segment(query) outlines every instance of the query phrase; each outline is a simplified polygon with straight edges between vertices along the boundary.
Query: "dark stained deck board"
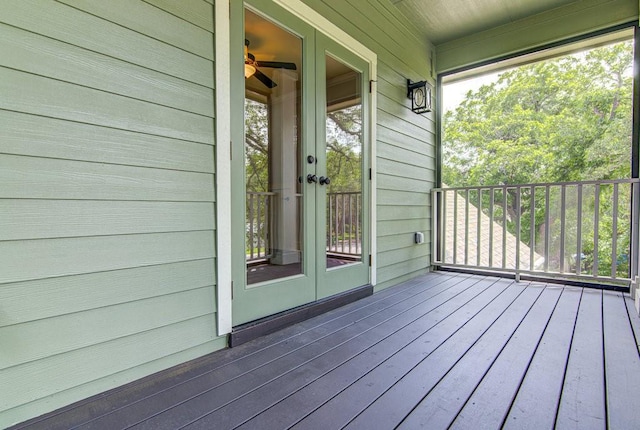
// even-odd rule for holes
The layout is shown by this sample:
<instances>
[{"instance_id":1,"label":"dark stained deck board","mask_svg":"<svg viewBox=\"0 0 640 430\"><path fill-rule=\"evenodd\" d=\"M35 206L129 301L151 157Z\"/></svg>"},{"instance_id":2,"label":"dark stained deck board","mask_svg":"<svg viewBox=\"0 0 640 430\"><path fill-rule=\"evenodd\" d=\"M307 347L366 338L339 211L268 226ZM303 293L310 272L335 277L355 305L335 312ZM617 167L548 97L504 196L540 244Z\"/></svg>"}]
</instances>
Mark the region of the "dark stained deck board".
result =
<instances>
[{"instance_id":1,"label":"dark stained deck board","mask_svg":"<svg viewBox=\"0 0 640 430\"><path fill-rule=\"evenodd\" d=\"M442 377L461 362L466 367L468 361L460 359L476 354L480 354L480 360L491 361L493 353L497 353L501 347L500 342L505 341L513 334L514 326L510 321L521 321L544 289L526 288L519 296L502 311L487 325L472 319L467 324L470 333L474 334L474 339L470 342L466 339L457 339L455 335L408 373L354 419L346 428L360 429L371 428L377 423L383 428L394 428L410 413L413 408L439 381ZM484 341L490 339L489 343ZM477 333L482 330L482 334Z\"/></svg>"},{"instance_id":2,"label":"dark stained deck board","mask_svg":"<svg viewBox=\"0 0 640 430\"><path fill-rule=\"evenodd\" d=\"M640 427L640 410L637 397L630 397L626 394L640 386L640 362L638 358L638 351L629 322L629 316L626 311L625 300L622 293L603 293L603 317L604 351L607 408L608 429L625 428L630 422Z\"/></svg>"},{"instance_id":3,"label":"dark stained deck board","mask_svg":"<svg viewBox=\"0 0 640 430\"><path fill-rule=\"evenodd\" d=\"M471 422L477 422L478 428L486 428L499 427L515 393L527 365L533 352L528 350L538 345L533 340L540 338L560 294L558 289L545 289L538 298L520 324L514 324L504 333L509 339L492 336L491 332L486 333L435 386L403 421L400 428L410 429L428 425L438 428L446 428L457 418L456 425L469 426Z\"/></svg>"},{"instance_id":4,"label":"dark stained deck board","mask_svg":"<svg viewBox=\"0 0 640 430\"><path fill-rule=\"evenodd\" d=\"M546 287L502 349L498 354L464 406L457 416L447 417L448 421L442 423L450 426L452 421L454 427L498 428L502 426L541 338L560 297L561 290L553 287ZM470 363L469 371L473 370L477 372L486 362L481 361L482 354L469 354ZM499 347L493 338L486 338L487 342L492 349ZM455 367L460 379L467 376L460 374L459 366ZM449 389L454 389L456 385L451 385ZM472 368L475 364L478 370Z\"/></svg>"},{"instance_id":5,"label":"dark stained deck board","mask_svg":"<svg viewBox=\"0 0 640 430\"><path fill-rule=\"evenodd\" d=\"M462 326L465 316L472 312L476 312L496 297L507 285L495 285L496 279L479 281L489 286L468 301L458 299L449 301L431 313L426 315L419 325L406 327L393 336L388 337L353 359L335 368L322 377L309 384L246 423L239 428L287 428L293 425L334 397L339 394L372 370L382 364L388 359L413 343L417 343L425 341L432 342L437 338L433 331L441 330L443 336L447 331L442 329L444 321L457 323ZM435 315L439 311L442 315Z\"/></svg>"},{"instance_id":6,"label":"dark stained deck board","mask_svg":"<svg viewBox=\"0 0 640 430\"><path fill-rule=\"evenodd\" d=\"M541 340L534 355L504 424L504 429L523 430L531 430L552 429L554 426L570 348L579 305L583 289L572 287L564 287L562 294Z\"/></svg>"},{"instance_id":7,"label":"dark stained deck board","mask_svg":"<svg viewBox=\"0 0 640 430\"><path fill-rule=\"evenodd\" d=\"M640 393L640 321L630 298L626 294L575 287L563 287L472 275L437 272L426 275L235 348L224 350L118 388L30 421L15 428L143 428L302 429L364 428L368 429L407 428L511 428L518 429L569 428L635 428L640 422L640 409L636 406Z\"/></svg>"},{"instance_id":8,"label":"dark stained deck board","mask_svg":"<svg viewBox=\"0 0 640 430\"><path fill-rule=\"evenodd\" d=\"M410 316L407 311L443 292L462 284L474 282L473 278L463 277L437 279L433 288L409 288L410 294L395 295L375 306L360 308L306 332L302 335L290 337L285 344L270 348L240 359L225 367L193 379L184 384L170 387L135 404L108 415L85 428L114 428L130 426L137 428L175 428L200 417L204 410L211 411L224 406L228 403L240 398L249 391L268 382L278 376L287 372L338 344L345 342L361 334L364 330L395 316Z\"/></svg>"},{"instance_id":9,"label":"dark stained deck board","mask_svg":"<svg viewBox=\"0 0 640 430\"><path fill-rule=\"evenodd\" d=\"M293 392L297 392L316 381L326 377L328 373L347 363L360 364L359 369L351 367L349 376L354 377L361 371L369 368L379 355L400 349L428 330L489 288L493 281L480 280L454 295L440 295L439 300L431 299L430 306L421 306L416 318L408 323L398 321L391 325L387 325L381 335L377 333L370 340L364 339L355 351L352 345L344 345L307 363L302 367L248 394L241 404L232 404L202 418L188 427L190 429L208 429L217 424L226 428L232 428L242 424L264 411L269 409L278 410L274 406L280 403ZM264 428L265 422L246 424L250 428ZM293 410L287 406L290 411L299 415L300 409ZM373 349L374 356L366 354ZM281 422L277 428L283 428Z\"/></svg>"},{"instance_id":10,"label":"dark stained deck board","mask_svg":"<svg viewBox=\"0 0 640 430\"><path fill-rule=\"evenodd\" d=\"M417 278L405 282L397 288L388 288L369 297L284 329L235 348L216 353L197 359L163 372L149 376L140 380L76 403L41 418L36 418L16 427L47 430L66 429L80 425L84 428L100 428L101 417L127 407L135 405L168 389L228 367L251 369L251 360L255 359L259 362L263 362L278 354L282 355L313 340L314 336L325 335L371 313L378 312L412 296L423 292L425 279ZM466 275L453 277L449 274L431 273L427 275L429 285L435 288L445 281L450 283L470 277Z\"/></svg>"},{"instance_id":11,"label":"dark stained deck board","mask_svg":"<svg viewBox=\"0 0 640 430\"><path fill-rule=\"evenodd\" d=\"M341 330L307 345L293 353L267 364L226 383L220 390L205 390L189 401L172 407L165 412L134 426L135 429L171 429L189 424L202 418L202 428L211 428L210 420L217 420L217 425L221 428L232 428L236 417L226 411L231 403L242 399L240 410L234 413L240 413L251 406L250 402L255 396L245 397L254 390L273 385L280 378L293 381L286 386L286 390L293 390L307 378L311 378L313 373L306 369L323 370L337 362L346 360L422 316L425 310L430 310L445 300L455 297L475 283L474 278L468 278L450 286L446 281L438 288L427 290L381 312L355 322ZM268 401L268 399L258 397L258 402Z\"/></svg>"},{"instance_id":12,"label":"dark stained deck board","mask_svg":"<svg viewBox=\"0 0 640 430\"><path fill-rule=\"evenodd\" d=\"M564 381L556 423L557 428L582 430L587 429L606 429L605 385L602 323L602 291L584 289L579 309Z\"/></svg>"},{"instance_id":13,"label":"dark stained deck board","mask_svg":"<svg viewBox=\"0 0 640 430\"><path fill-rule=\"evenodd\" d=\"M635 304L634 300L629 297L630 296L625 295L625 303L627 308L627 312L631 325L632 330L634 334L636 344L638 345L638 349L640 350L640 318L638 318L638 312L636 311Z\"/></svg>"},{"instance_id":14,"label":"dark stained deck board","mask_svg":"<svg viewBox=\"0 0 640 430\"><path fill-rule=\"evenodd\" d=\"M510 304L524 291L511 285L477 313L471 312L463 321L445 320L434 329L426 339L410 344L333 398L297 424L294 428L317 428L325 424L326 428L340 428L346 425L383 395L399 381L404 378L405 383L412 380L416 385L406 384L415 391L421 389L423 382L419 377L407 377L405 376L423 362L429 366L434 361L433 375L440 373L439 365L443 367L447 358L445 350L457 347L467 349L467 342L478 337L499 315ZM509 281L499 281L502 283L513 284ZM469 316L474 323L469 325Z\"/></svg>"},{"instance_id":15,"label":"dark stained deck board","mask_svg":"<svg viewBox=\"0 0 640 430\"><path fill-rule=\"evenodd\" d=\"M219 365L193 373L190 377L173 384L169 383L155 387L142 395L138 395L136 403L129 401L119 402L111 411L88 422L81 428L92 429L99 429L107 426L122 427L133 425L159 413L164 408L168 408L179 402L195 396L203 391L212 389L287 355L307 346L318 340L332 335L360 320L387 312L390 308L417 297L434 294L468 278L468 276L446 277L439 275L433 278L433 288L427 292L418 282L412 281L407 282L404 288L393 291L386 290L380 295L373 296L288 328L232 349L226 350L224 356L234 357Z\"/></svg>"}]
</instances>

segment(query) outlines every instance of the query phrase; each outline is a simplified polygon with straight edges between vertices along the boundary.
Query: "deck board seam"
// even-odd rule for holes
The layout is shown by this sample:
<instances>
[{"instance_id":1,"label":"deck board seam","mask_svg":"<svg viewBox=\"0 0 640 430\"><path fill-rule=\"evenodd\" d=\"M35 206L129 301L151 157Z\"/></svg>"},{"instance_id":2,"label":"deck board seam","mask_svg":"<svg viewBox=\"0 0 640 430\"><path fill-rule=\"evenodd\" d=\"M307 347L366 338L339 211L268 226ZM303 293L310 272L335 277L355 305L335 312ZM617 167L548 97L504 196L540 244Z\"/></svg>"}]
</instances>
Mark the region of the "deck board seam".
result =
<instances>
[{"instance_id":1,"label":"deck board seam","mask_svg":"<svg viewBox=\"0 0 640 430\"><path fill-rule=\"evenodd\" d=\"M452 367L459 361L462 356L467 353L470 348L473 347L480 337L485 334L509 307L526 289L522 289L516 296L493 320L493 321L471 345L466 350L455 362ZM342 428L343 429L347 427L384 395L402 380L400 377L397 381L385 390L372 401L368 405L349 420ZM472 318L469 318L462 326L449 336L430 353L413 366L405 373L404 377L418 366L436 351L456 333L461 329L471 322ZM511 288L515 284L515 280L510 285Z\"/></svg>"},{"instance_id":2,"label":"deck board seam","mask_svg":"<svg viewBox=\"0 0 640 430\"><path fill-rule=\"evenodd\" d=\"M541 344L545 334L550 324L552 318L564 293L564 289L558 297L554 306L549 315L544 328L541 333L532 352L525 369L521 376L518 386L513 395L512 398L500 425L500 429L504 427L513 407L518 394L522 386L526 376L530 368L534 358Z\"/></svg>"},{"instance_id":3,"label":"deck board seam","mask_svg":"<svg viewBox=\"0 0 640 430\"><path fill-rule=\"evenodd\" d=\"M290 425L286 430L289 430L297 425L309 416L336 397L338 396L364 378L373 371L386 363L390 359L397 355L407 348L411 344L408 344L404 347L396 351L390 356L367 372L356 379L342 389L333 397L316 406L313 410ZM477 311L471 318L472 318L488 306L513 284L511 281L510 285L479 309ZM463 324L447 336L438 346L438 347L443 344L467 324ZM377 400L376 397L367 407ZM443 322L444 320L439 321L437 325ZM437 347L431 352L434 353ZM492 285L499 281L498 279ZM346 427L347 423L342 428ZM355 417L351 418L355 420ZM366 410L366 406L364 410Z\"/></svg>"},{"instance_id":4,"label":"deck board seam","mask_svg":"<svg viewBox=\"0 0 640 430\"><path fill-rule=\"evenodd\" d=\"M205 390L199 393L170 406L130 425L130 427L138 425L168 412L173 409L215 389L234 380L251 373L255 370L266 366L286 356L288 356L306 347L334 335L338 332L350 327L357 322L361 322L374 315L379 314L397 305L410 300L421 294L429 293L438 286L442 286L447 280L457 280L457 278L449 278L442 283L426 290L421 291L396 303L388 306L377 312L367 315L366 317L346 325L311 342L302 345L287 353L260 364L247 370L241 374L226 380L213 387L209 387ZM437 292L436 294L426 297L417 304L397 313L392 317L388 318L381 323L383 323L413 308L454 287L470 277L465 277L452 285L446 287L444 291ZM238 399L234 398L226 403L210 411L206 414L193 421L194 422L211 413L212 413ZM272 380L270 380L259 386L255 387L251 391L255 390ZM295 368L289 369L288 373L300 366L296 366ZM348 342L350 338L340 344ZM245 392L240 398L248 394ZM336 346L329 350L333 350ZM151 397L158 393L154 393Z\"/></svg>"},{"instance_id":5,"label":"deck board seam","mask_svg":"<svg viewBox=\"0 0 640 430\"><path fill-rule=\"evenodd\" d=\"M529 308L518 322L509 336L491 362L487 367L482 376L468 397L463 403L455 417L450 423L449 427L453 426L453 425L472 397L493 366L509 343L518 329L523 323L546 289L548 285L545 285L540 291L537 297L531 304ZM489 327L460 358L438 382L439 383L455 366L462 358L468 354L472 347L480 341L489 329ZM557 301L559 300L560 294L554 306L557 306ZM526 288L530 287L531 283L528 284ZM503 420L506 419L507 414ZM511 402L513 402L514 396Z\"/></svg>"},{"instance_id":6,"label":"deck board seam","mask_svg":"<svg viewBox=\"0 0 640 430\"><path fill-rule=\"evenodd\" d=\"M339 347L346 344L372 330L398 317L403 315L408 311L417 307L431 300L435 297L446 292L460 283L465 279L452 285L434 295L426 297L422 300L406 309L400 311L392 316L341 342L326 350L321 354L296 365L285 372L259 385L255 386L251 389L219 406L196 418L187 423L183 427L190 425L223 408L276 380L311 362L316 359L325 355ZM290 355L292 353L326 338L335 333L330 334L307 344L306 344L286 355ZM209 389L193 397L194 398L202 395L237 378L233 378L215 387ZM412 299L422 293L426 293L432 289L421 292L397 303L398 304ZM345 329L370 317L369 315L337 331ZM279 357L251 370L254 370L267 365L281 358ZM479 282L479 280L464 289L470 288ZM168 411L179 405L174 405L166 410ZM250 372L250 371L238 376L238 378ZM156 415L157 416L167 411L164 411ZM145 421L154 417L148 417ZM383 309L386 310L393 306Z\"/></svg>"},{"instance_id":7,"label":"deck board seam","mask_svg":"<svg viewBox=\"0 0 640 430\"><path fill-rule=\"evenodd\" d=\"M422 318L460 296L464 292L476 286L481 281L488 279L485 277L448 299L442 303L422 314L413 320L389 334L385 336L370 346L345 360L335 365L326 371L285 396L251 416L235 426L234 429L240 427L267 410L289 398L313 383L324 377L338 368L348 363L356 357L365 353L376 346L380 344L392 336L412 325ZM474 299L472 296L471 298L456 308L452 310L445 316L421 332L416 334L414 338L395 353L398 353L407 346L423 336L439 323L447 318ZM476 294L480 294L493 286L497 280L481 289L483 290ZM377 365L370 370L376 369ZM380 364L384 363L384 359Z\"/></svg>"},{"instance_id":8,"label":"deck board seam","mask_svg":"<svg viewBox=\"0 0 640 430\"><path fill-rule=\"evenodd\" d=\"M234 365L241 361L264 352L269 349L274 348L281 344L286 343L297 337L314 331L325 325L338 320L370 306L384 302L407 292L401 285L400 291L394 293L345 313L330 319L318 325L314 325L309 329L279 340L264 347L233 359L211 369L209 368L183 381L153 392L132 402L95 417L90 420L83 423L81 425L88 424L107 417L117 412L154 397L162 393L199 379L228 366ZM271 362L290 354L308 345L310 343L305 343L297 348L258 366L250 368L243 373L216 386L210 389L214 389L223 384L248 373ZM420 290L398 301L395 301L374 313L367 315L368 318L373 315L384 311L391 307L425 292L425 290ZM416 279L415 282L409 281L410 285L407 286L410 290L419 289L424 280ZM314 340L314 342L320 340L341 330L350 325L350 323L336 329L322 337ZM429 286L429 289L437 288L440 284L455 278L443 276L439 276L442 278L442 282ZM469 278L468 276L460 277L463 280ZM247 343L245 348L251 347L250 343Z\"/></svg>"}]
</instances>

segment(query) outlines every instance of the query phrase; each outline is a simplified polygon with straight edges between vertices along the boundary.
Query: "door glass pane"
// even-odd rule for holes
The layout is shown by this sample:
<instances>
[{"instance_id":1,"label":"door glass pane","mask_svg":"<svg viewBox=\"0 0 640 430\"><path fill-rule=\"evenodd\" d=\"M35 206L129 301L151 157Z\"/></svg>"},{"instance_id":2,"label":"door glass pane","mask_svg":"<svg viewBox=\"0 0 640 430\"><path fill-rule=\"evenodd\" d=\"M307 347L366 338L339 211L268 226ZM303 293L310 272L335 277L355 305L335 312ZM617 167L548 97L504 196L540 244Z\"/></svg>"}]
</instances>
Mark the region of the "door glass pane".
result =
<instances>
[{"instance_id":1,"label":"door glass pane","mask_svg":"<svg viewBox=\"0 0 640 430\"><path fill-rule=\"evenodd\" d=\"M330 180L327 189L326 259L328 268L362 262L362 144L363 140L362 129L362 118L363 110L361 92L361 73L328 55L325 59L326 63L326 165L327 176Z\"/></svg>"},{"instance_id":2,"label":"door glass pane","mask_svg":"<svg viewBox=\"0 0 640 430\"><path fill-rule=\"evenodd\" d=\"M303 272L303 253L301 236L302 218L302 185L299 180L300 172L300 87L302 48L301 39L253 12L245 9L245 144L246 198L246 240L247 284L254 284L299 274Z\"/></svg>"}]
</instances>

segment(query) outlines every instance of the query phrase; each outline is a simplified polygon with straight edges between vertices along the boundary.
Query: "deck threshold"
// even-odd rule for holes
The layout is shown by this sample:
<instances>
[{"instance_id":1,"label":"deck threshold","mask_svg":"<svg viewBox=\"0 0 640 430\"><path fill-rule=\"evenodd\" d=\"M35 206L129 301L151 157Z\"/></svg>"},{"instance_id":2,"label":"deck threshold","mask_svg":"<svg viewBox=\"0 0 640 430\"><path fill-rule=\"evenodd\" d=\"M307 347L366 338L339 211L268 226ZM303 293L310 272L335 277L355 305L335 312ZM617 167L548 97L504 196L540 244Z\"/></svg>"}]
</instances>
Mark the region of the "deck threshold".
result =
<instances>
[{"instance_id":1,"label":"deck threshold","mask_svg":"<svg viewBox=\"0 0 640 430\"><path fill-rule=\"evenodd\" d=\"M234 347L300 322L361 299L373 294L373 287L370 283L362 286L310 303L238 326L234 327L228 338L229 347Z\"/></svg>"}]
</instances>

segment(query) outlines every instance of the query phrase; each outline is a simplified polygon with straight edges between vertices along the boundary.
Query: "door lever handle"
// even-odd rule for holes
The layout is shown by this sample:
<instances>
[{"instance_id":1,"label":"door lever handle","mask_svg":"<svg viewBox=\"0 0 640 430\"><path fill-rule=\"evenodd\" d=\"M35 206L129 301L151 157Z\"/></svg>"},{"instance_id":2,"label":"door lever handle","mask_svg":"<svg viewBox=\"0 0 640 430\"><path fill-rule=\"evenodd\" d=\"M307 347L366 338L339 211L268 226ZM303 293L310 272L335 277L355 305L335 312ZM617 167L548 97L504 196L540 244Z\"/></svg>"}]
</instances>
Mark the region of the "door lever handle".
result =
<instances>
[{"instance_id":1,"label":"door lever handle","mask_svg":"<svg viewBox=\"0 0 640 430\"><path fill-rule=\"evenodd\" d=\"M310 185L312 183L317 183L318 181L317 176L313 174L308 174L307 177L307 181Z\"/></svg>"},{"instance_id":2,"label":"door lever handle","mask_svg":"<svg viewBox=\"0 0 640 430\"><path fill-rule=\"evenodd\" d=\"M330 183L331 182L329 177L320 176L319 181L320 185L329 185Z\"/></svg>"}]
</instances>

